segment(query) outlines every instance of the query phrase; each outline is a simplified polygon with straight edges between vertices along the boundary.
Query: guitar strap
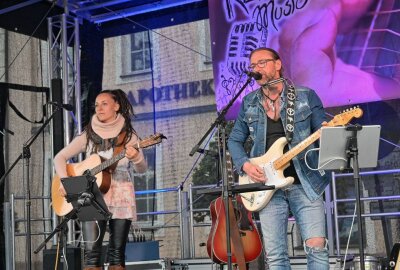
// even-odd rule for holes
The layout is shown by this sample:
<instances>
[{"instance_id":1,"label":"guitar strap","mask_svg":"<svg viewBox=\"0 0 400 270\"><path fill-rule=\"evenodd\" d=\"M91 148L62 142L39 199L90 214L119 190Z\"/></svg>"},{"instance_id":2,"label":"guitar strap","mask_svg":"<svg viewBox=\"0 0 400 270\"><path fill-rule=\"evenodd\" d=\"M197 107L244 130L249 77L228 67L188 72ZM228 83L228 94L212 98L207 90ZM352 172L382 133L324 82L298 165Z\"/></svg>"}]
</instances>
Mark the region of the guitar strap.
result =
<instances>
[{"instance_id":1,"label":"guitar strap","mask_svg":"<svg viewBox=\"0 0 400 270\"><path fill-rule=\"evenodd\" d=\"M117 142L115 145L113 152L113 157L117 156L122 150L123 152L124 146L125 148L124 142L126 135L126 131L123 131L118 135ZM115 162L114 164L109 167L108 167L107 171L111 174L113 173L116 167L118 162Z\"/></svg>"},{"instance_id":2,"label":"guitar strap","mask_svg":"<svg viewBox=\"0 0 400 270\"><path fill-rule=\"evenodd\" d=\"M286 80L285 79L286 91L286 123L285 121L286 127L286 138L289 143L290 143L293 138L294 126L295 106L296 95L294 86L292 84L288 84Z\"/></svg>"},{"instance_id":3,"label":"guitar strap","mask_svg":"<svg viewBox=\"0 0 400 270\"><path fill-rule=\"evenodd\" d=\"M232 200L233 199L229 198L229 221L231 230L231 234L230 237L232 241L235 251L235 255L237 263L239 267L239 270L246 270L246 266L244 252L241 239L240 234L235 215Z\"/></svg>"}]
</instances>

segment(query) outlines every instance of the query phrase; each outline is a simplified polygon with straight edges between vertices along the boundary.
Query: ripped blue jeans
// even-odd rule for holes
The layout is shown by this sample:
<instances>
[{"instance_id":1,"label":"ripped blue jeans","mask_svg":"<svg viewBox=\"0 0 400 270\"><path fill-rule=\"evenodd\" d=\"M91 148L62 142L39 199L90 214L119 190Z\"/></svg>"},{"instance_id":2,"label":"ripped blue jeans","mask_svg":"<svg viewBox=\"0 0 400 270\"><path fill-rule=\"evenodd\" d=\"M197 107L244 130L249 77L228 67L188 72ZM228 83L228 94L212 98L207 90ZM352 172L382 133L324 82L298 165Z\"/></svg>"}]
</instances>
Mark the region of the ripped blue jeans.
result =
<instances>
[{"instance_id":1,"label":"ripped blue jeans","mask_svg":"<svg viewBox=\"0 0 400 270\"><path fill-rule=\"evenodd\" d=\"M313 202L308 199L301 185L292 185L283 190L276 190L268 205L263 209L259 213L268 265L271 270L291 269L288 255L287 230L289 211L289 206L299 228L304 244L304 249L307 255L307 270L329 270L329 256L326 241L324 247L309 247L305 242L308 239L316 237L322 237L326 239L326 229L324 207L323 199L321 198Z\"/></svg>"}]
</instances>

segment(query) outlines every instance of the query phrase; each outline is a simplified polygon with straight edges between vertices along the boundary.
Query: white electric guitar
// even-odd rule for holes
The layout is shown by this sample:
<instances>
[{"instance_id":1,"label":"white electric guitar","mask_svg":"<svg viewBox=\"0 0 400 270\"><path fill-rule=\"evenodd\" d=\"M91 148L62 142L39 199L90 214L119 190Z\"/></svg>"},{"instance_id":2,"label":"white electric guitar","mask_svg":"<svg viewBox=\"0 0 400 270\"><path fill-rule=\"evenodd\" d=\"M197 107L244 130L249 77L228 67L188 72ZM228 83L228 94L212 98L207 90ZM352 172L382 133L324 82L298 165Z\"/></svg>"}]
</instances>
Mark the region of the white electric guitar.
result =
<instances>
[{"instance_id":1,"label":"white electric guitar","mask_svg":"<svg viewBox=\"0 0 400 270\"><path fill-rule=\"evenodd\" d=\"M248 211L259 211L267 205L276 189L281 189L290 185L294 182L294 177L285 177L283 171L289 166L292 159L314 142L320 138L321 133L321 129L319 129L297 145L284 154L283 151L287 143L286 137L282 137L277 140L263 156L250 159L251 164L259 165L262 168L267 179L266 185L271 185L275 186L275 190L269 190L241 193L243 203ZM358 118L362 116L363 112L360 108L352 108L336 116L326 125L331 127L335 126L344 125L350 122L351 119L355 117ZM239 185L256 183L248 175L239 176Z\"/></svg>"}]
</instances>

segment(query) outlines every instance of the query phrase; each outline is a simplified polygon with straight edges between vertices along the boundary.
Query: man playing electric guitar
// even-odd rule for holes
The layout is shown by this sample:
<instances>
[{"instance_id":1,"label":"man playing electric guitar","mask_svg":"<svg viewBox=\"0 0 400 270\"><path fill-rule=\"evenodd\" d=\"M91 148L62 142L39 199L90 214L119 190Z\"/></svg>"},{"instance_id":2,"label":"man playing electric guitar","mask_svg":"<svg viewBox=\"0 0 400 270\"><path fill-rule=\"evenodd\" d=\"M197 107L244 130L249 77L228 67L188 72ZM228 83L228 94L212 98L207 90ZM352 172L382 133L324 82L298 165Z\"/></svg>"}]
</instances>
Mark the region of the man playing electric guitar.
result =
<instances>
[{"instance_id":1,"label":"man playing electric guitar","mask_svg":"<svg viewBox=\"0 0 400 270\"><path fill-rule=\"evenodd\" d=\"M286 137L288 144L283 152L295 146L326 124L325 112L321 101L314 91L308 88L289 85L286 80L282 80L283 69L281 60L277 52L269 48L259 48L250 53L250 70L255 73L260 73L262 77L256 81L261 87L243 98L240 111L228 141L228 146L235 166L241 175L245 174L255 181L270 184L268 179L273 178L273 174L267 174L268 170L252 162L251 158L259 157L265 154L269 149L280 148L273 145L280 137ZM281 167L288 181L283 189L276 189L266 206L259 210L266 254L268 259L269 269L290 269L287 241L287 227L289 208L293 214L300 229L307 257L308 269L329 269L328 253L325 226L324 204L322 194L329 181L324 172L309 169L304 160L306 149L316 147L312 144ZM316 151L312 151L307 154L307 162L311 168L316 168L318 157ZM244 143L249 136L252 142L250 157L245 152ZM243 201L250 200L243 192ZM283 145L279 139L278 144Z\"/></svg>"}]
</instances>

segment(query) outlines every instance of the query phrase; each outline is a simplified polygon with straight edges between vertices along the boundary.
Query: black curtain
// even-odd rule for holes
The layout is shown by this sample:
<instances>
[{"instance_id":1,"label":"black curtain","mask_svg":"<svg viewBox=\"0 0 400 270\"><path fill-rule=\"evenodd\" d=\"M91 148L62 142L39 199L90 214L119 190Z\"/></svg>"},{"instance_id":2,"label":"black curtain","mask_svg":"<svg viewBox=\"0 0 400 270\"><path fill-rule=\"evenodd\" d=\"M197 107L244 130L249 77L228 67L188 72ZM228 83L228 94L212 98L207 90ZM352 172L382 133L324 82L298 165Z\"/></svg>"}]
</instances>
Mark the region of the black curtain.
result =
<instances>
[{"instance_id":1,"label":"black curtain","mask_svg":"<svg viewBox=\"0 0 400 270\"><path fill-rule=\"evenodd\" d=\"M81 65L80 63L81 76L82 116L82 125L85 126L88 122L94 110L93 106L96 96L102 89L102 81L104 53L104 41L102 33L97 26L86 21L82 26L80 31L81 41Z\"/></svg>"}]
</instances>

